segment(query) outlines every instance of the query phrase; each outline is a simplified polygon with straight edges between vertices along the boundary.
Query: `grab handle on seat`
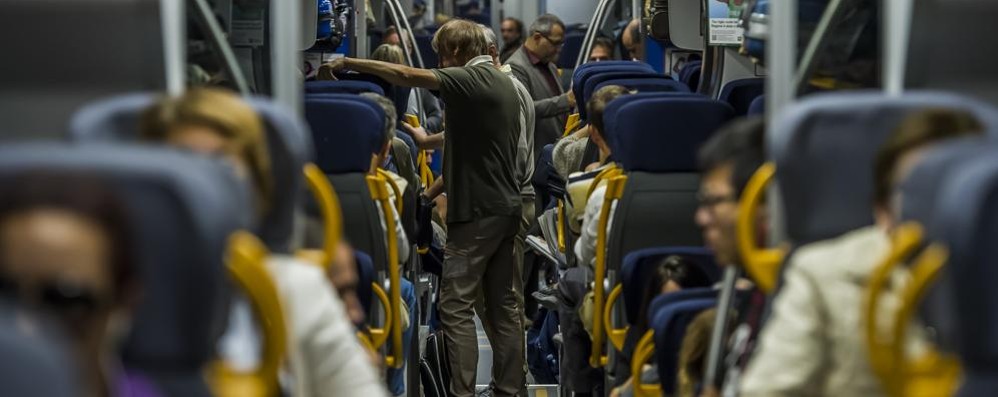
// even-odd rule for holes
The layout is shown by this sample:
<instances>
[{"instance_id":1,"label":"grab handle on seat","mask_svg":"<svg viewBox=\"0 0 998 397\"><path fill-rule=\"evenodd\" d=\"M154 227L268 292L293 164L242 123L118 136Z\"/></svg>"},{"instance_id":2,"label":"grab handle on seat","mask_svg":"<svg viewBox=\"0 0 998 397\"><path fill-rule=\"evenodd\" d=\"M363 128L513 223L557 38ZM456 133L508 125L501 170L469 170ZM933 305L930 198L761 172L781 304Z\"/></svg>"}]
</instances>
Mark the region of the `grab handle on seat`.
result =
<instances>
[{"instance_id":1,"label":"grab handle on seat","mask_svg":"<svg viewBox=\"0 0 998 397\"><path fill-rule=\"evenodd\" d=\"M759 229L756 224L758 217L758 210L765 191L776 174L776 165L770 162L761 166L754 174L747 184L739 201L739 207L737 223L737 246L746 270L761 290L766 293L770 293L775 289L779 275L779 269L787 252L786 248L760 248L756 236Z\"/></svg>"}]
</instances>

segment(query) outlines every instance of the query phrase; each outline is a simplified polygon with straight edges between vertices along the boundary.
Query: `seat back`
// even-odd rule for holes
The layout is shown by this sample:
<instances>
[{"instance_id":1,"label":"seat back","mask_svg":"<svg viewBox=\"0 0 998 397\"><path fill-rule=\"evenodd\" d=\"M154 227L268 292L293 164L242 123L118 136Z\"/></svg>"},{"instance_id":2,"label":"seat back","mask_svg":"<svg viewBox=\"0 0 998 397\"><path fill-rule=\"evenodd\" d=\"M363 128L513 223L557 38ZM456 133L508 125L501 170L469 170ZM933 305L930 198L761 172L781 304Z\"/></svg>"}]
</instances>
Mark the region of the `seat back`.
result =
<instances>
[{"instance_id":1,"label":"seat back","mask_svg":"<svg viewBox=\"0 0 998 397\"><path fill-rule=\"evenodd\" d=\"M333 81L311 81L305 82L305 91L306 95L310 94L329 93L352 94L358 94L368 92L376 93L380 95L385 95L384 89L379 85L369 81L351 80L335 80Z\"/></svg>"},{"instance_id":2,"label":"seat back","mask_svg":"<svg viewBox=\"0 0 998 397\"><path fill-rule=\"evenodd\" d=\"M370 99L348 94L315 94L307 97L305 105L306 118L310 124L317 153L318 164L336 189L343 215L343 229L347 238L355 248L372 256L375 269L380 272L386 269L388 257L385 242L385 232L381 230L379 213L367 184L366 177L369 170L372 154L381 149L383 142L384 112L380 106Z\"/></svg>"},{"instance_id":3,"label":"seat back","mask_svg":"<svg viewBox=\"0 0 998 397\"><path fill-rule=\"evenodd\" d=\"M271 173L276 194L272 199L272 207L259 222L257 233L272 252L289 253L294 229L295 211L304 198L305 190L302 169L314 156L309 130L305 123L265 97L249 97L246 102L260 115L266 127L268 154L271 161ZM71 141L84 143L99 142L126 142L138 140L139 119L143 111L155 103L157 96L152 93L133 93L110 97L91 102L77 111L70 120L68 136Z\"/></svg>"},{"instance_id":4,"label":"seat back","mask_svg":"<svg viewBox=\"0 0 998 397\"><path fill-rule=\"evenodd\" d=\"M902 198L901 218L902 222L915 221L924 226L930 225L937 207L939 198L942 194L943 185L966 165L982 157L998 155L998 146L985 143L983 139L969 138L946 143L927 152L902 183L899 188ZM957 287L944 271L922 304L920 313L922 322L936 330L936 341L944 349L952 351L956 343L955 318L956 312L952 310L953 305L953 291Z\"/></svg>"},{"instance_id":5,"label":"seat back","mask_svg":"<svg viewBox=\"0 0 998 397\"><path fill-rule=\"evenodd\" d=\"M584 103L588 103L600 85L605 82L611 80L623 80L625 79L634 80L634 83L645 80L654 81L662 85L668 85L669 89L661 91L690 92L687 88L669 77L659 73L642 71L637 72L631 71L618 71L601 73L593 76L586 80L585 85L581 88L583 93ZM675 84L667 83L671 82Z\"/></svg>"},{"instance_id":6,"label":"seat back","mask_svg":"<svg viewBox=\"0 0 998 397\"><path fill-rule=\"evenodd\" d=\"M651 326L654 331L655 357L659 379L664 395L674 395L676 391L679 367L679 352L689 324L700 312L715 306L717 302L717 298L702 298L685 300L659 307L652 317ZM665 295L656 299L665 299L669 295Z\"/></svg>"},{"instance_id":7,"label":"seat back","mask_svg":"<svg viewBox=\"0 0 998 397\"><path fill-rule=\"evenodd\" d=\"M734 108L736 117L748 114L753 102L764 93L765 80L762 78L747 78L728 82L723 88L719 96L720 100L730 104Z\"/></svg>"},{"instance_id":8,"label":"seat back","mask_svg":"<svg viewBox=\"0 0 998 397\"><path fill-rule=\"evenodd\" d=\"M313 141L316 151L317 164L325 174L367 173L370 166L372 153L377 153L383 145L384 112L380 106L370 99L348 94L322 94L307 96L305 103L305 115L312 132Z\"/></svg>"},{"instance_id":9,"label":"seat back","mask_svg":"<svg viewBox=\"0 0 998 397\"><path fill-rule=\"evenodd\" d=\"M594 93L605 86L612 85L617 85L643 93L660 93L665 92L688 93L689 89L683 84L666 76L658 76L655 78L636 78L612 79L603 81L598 84L593 91Z\"/></svg>"},{"instance_id":10,"label":"seat back","mask_svg":"<svg viewBox=\"0 0 998 397\"><path fill-rule=\"evenodd\" d=\"M947 290L952 294L953 306L947 308L954 312L956 334L953 340L968 380L964 387L978 382L975 378L993 378L993 369L998 362L998 342L992 337L998 330L998 316L994 313L998 304L998 294L989 282L998 276L998 270L993 265L993 261L998 252L992 238L998 230L998 201L993 200L998 191L998 159L992 155L979 157L962 165L958 170L947 177L940 190L936 209L928 228L928 235L946 246L949 252L948 259L943 271L952 284L960 287Z\"/></svg>"},{"instance_id":11,"label":"seat back","mask_svg":"<svg viewBox=\"0 0 998 397\"><path fill-rule=\"evenodd\" d=\"M765 111L765 95L763 94L753 99L749 106L746 114L752 116L760 115L764 115Z\"/></svg>"},{"instance_id":12,"label":"seat back","mask_svg":"<svg viewBox=\"0 0 998 397\"><path fill-rule=\"evenodd\" d=\"M801 245L834 237L851 230L872 224L873 164L876 151L904 117L920 109L931 108L963 109L975 113L987 126L994 126L995 114L988 105L947 93L910 92L901 97L889 98L878 92L815 94L792 106L778 123L767 144L777 167L776 177L784 208L786 233L792 244Z\"/></svg>"},{"instance_id":13,"label":"seat back","mask_svg":"<svg viewBox=\"0 0 998 397\"><path fill-rule=\"evenodd\" d=\"M696 247L657 247L635 251L626 255L623 261L621 277L626 318L628 324L634 325L638 319L641 300L646 294L651 273L663 259L673 255L679 256L693 263L697 267L691 271L702 272L712 284L717 282L720 278L721 271L714 260L713 253L704 248ZM693 288L683 291L695 291Z\"/></svg>"},{"instance_id":14,"label":"seat back","mask_svg":"<svg viewBox=\"0 0 998 397\"><path fill-rule=\"evenodd\" d=\"M702 65L702 61L696 60L697 61L692 61L685 64L680 71L679 76L679 81L687 85L692 92L696 92L699 85Z\"/></svg>"},{"instance_id":15,"label":"seat back","mask_svg":"<svg viewBox=\"0 0 998 397\"><path fill-rule=\"evenodd\" d=\"M616 99L608 105L604 115L606 138L612 148L614 157L627 174L627 181L612 220L613 228L608 241L607 270L620 270L623 257L629 253L644 248L671 246L702 246L702 233L693 220L697 205L696 194L699 188L699 175L696 164L695 152L716 130L731 118L732 111L729 105L704 97L663 94L635 94Z\"/></svg>"},{"instance_id":16,"label":"seat back","mask_svg":"<svg viewBox=\"0 0 998 397\"><path fill-rule=\"evenodd\" d=\"M561 69L570 69L574 68L579 54L583 49L582 46L585 36L585 31L575 29L571 29L564 35L564 43L559 54L559 57L556 63L556 66ZM588 60L588 53L584 61Z\"/></svg>"},{"instance_id":17,"label":"seat back","mask_svg":"<svg viewBox=\"0 0 998 397\"><path fill-rule=\"evenodd\" d=\"M0 373L0 383L3 387L5 394L28 397L66 397L78 395L78 382L75 375L76 368L71 365L73 359L67 350L68 346L54 334L32 327L25 327L24 313L20 313L6 302L2 302L0 310ZM41 322L42 328L49 325Z\"/></svg>"},{"instance_id":18,"label":"seat back","mask_svg":"<svg viewBox=\"0 0 998 397\"><path fill-rule=\"evenodd\" d=\"M123 348L124 364L147 374L167 389L172 385L187 391L185 395L208 395L202 376L203 366L214 357L216 341L220 335L227 311L228 292L223 256L229 235L238 228L248 225L247 215L251 213L247 189L241 188L230 169L219 161L166 149L125 145L91 145L77 146L20 144L0 147L0 183L8 183L19 174L38 170L86 172L106 180L122 197L133 224L143 291L132 325L131 333Z\"/></svg>"},{"instance_id":19,"label":"seat back","mask_svg":"<svg viewBox=\"0 0 998 397\"><path fill-rule=\"evenodd\" d=\"M630 61L606 61L604 62L593 62L584 64L575 69L572 78L572 87L578 88L578 91L572 91L575 93L577 102L583 103L584 99L583 92L586 82L592 77L599 74L613 72L655 73L649 65L642 62ZM579 114L582 119L586 118L586 106L579 106Z\"/></svg>"}]
</instances>

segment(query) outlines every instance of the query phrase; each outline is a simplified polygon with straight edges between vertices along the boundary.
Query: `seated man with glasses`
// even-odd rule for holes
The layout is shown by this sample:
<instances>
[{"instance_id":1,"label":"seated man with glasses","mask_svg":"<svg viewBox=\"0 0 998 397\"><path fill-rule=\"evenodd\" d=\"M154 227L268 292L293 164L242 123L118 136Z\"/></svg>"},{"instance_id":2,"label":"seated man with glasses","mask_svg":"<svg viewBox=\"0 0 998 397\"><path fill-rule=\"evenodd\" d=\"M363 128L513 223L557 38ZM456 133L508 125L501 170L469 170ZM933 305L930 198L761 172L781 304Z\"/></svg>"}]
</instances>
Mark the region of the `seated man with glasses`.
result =
<instances>
[{"instance_id":1,"label":"seated man with glasses","mask_svg":"<svg viewBox=\"0 0 998 397\"><path fill-rule=\"evenodd\" d=\"M516 77L528 88L532 98L536 116L535 127L534 154L538 156L545 145L554 143L562 134L567 116L575 105L575 98L571 90L565 91L559 82L557 68L555 64L565 40L566 26L557 16L546 14L541 16L530 25L527 36L521 48L514 53L507 61Z\"/></svg>"}]
</instances>

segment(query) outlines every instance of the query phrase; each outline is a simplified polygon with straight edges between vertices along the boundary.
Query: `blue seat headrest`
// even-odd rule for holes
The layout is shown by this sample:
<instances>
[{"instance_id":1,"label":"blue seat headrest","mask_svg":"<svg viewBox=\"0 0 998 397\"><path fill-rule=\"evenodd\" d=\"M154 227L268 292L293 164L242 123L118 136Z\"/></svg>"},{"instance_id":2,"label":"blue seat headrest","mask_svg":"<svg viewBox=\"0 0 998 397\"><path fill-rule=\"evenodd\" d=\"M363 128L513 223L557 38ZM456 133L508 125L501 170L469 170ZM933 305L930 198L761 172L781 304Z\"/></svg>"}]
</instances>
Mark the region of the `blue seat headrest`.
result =
<instances>
[{"instance_id":1,"label":"blue seat headrest","mask_svg":"<svg viewBox=\"0 0 998 397\"><path fill-rule=\"evenodd\" d=\"M998 117L990 106L951 94L913 91L896 98L887 97L879 92L856 92L816 94L792 105L776 124L774 134L768 136L767 146L777 165L777 183L783 200L787 235L792 243L799 245L835 237L843 233L872 224L873 168L876 153L884 142L907 115L924 108L944 108L969 110L980 118L985 125L993 128ZM842 195L845 190L851 194Z\"/></svg>"},{"instance_id":2,"label":"blue seat headrest","mask_svg":"<svg viewBox=\"0 0 998 397\"><path fill-rule=\"evenodd\" d=\"M653 93L668 92L689 93L690 91L687 86L666 76L660 75L654 78L635 78L613 79L602 81L594 87L593 93L606 86L613 85L618 85L629 89L638 91L640 93Z\"/></svg>"},{"instance_id":3,"label":"blue seat headrest","mask_svg":"<svg viewBox=\"0 0 998 397\"><path fill-rule=\"evenodd\" d=\"M680 70L679 75L679 81L685 84L691 88L691 90L695 90L696 85L699 83L699 78L702 67L702 61L698 60L687 62Z\"/></svg>"},{"instance_id":4,"label":"blue seat headrest","mask_svg":"<svg viewBox=\"0 0 998 397\"><path fill-rule=\"evenodd\" d=\"M654 70L647 63L632 61L607 61L603 62L592 62L581 65L573 72L572 83L577 102L582 103L584 99L582 96L586 81L593 76L601 73L618 72L643 72L654 73ZM584 109L584 106L579 107Z\"/></svg>"},{"instance_id":5,"label":"blue seat headrest","mask_svg":"<svg viewBox=\"0 0 998 397\"><path fill-rule=\"evenodd\" d=\"M672 80L671 78L658 73L645 71L622 71L620 72L615 71L596 74L590 77L585 81L584 86L576 86L581 88L584 101L580 102L580 110L579 108L580 117L586 120L587 112L583 109L589 102L594 94L602 83L609 80L637 79L644 79L661 81L668 80ZM678 88L670 91L685 92L689 92L688 88L683 90Z\"/></svg>"},{"instance_id":6,"label":"blue seat headrest","mask_svg":"<svg viewBox=\"0 0 998 397\"><path fill-rule=\"evenodd\" d=\"M623 260L621 276L626 319L629 324L634 324L638 319L641 302L651 276L651 271L664 259L673 255L678 255L695 264L697 268L692 270L701 272L713 283L720 279L720 270L715 261L713 253L705 248L697 247L658 247L638 250L627 254ZM699 287L710 287L705 285Z\"/></svg>"},{"instance_id":7,"label":"blue seat headrest","mask_svg":"<svg viewBox=\"0 0 998 397\"><path fill-rule=\"evenodd\" d=\"M307 97L305 103L305 114L312 131L318 166L327 174L365 172L369 170L372 154L377 152L383 147L384 121L385 115L383 109L371 99L347 94L322 94Z\"/></svg>"},{"instance_id":8,"label":"blue seat headrest","mask_svg":"<svg viewBox=\"0 0 998 397\"><path fill-rule=\"evenodd\" d=\"M228 281L223 260L230 233L247 226L250 210L248 189L239 183L230 167L219 160L161 147L115 144L70 145L60 144L11 144L0 148L0 184L8 184L24 173L42 171L51 172L70 171L84 173L105 180L124 202L135 239L136 261L142 286L141 299L135 312L130 336L123 348L124 358L129 367L139 369L147 368L178 373L200 372L208 361L215 357L216 343L226 316Z\"/></svg>"},{"instance_id":9,"label":"blue seat headrest","mask_svg":"<svg viewBox=\"0 0 998 397\"><path fill-rule=\"evenodd\" d=\"M998 153L998 145L990 144L980 137L970 137L949 142L944 142L935 147L930 148L901 183L899 188L901 196L901 220L906 221L915 221L927 227L928 237L932 240L938 240L941 236L932 235L940 230L930 228L944 184L965 166L982 157L995 157ZM922 322L936 330L937 344L942 348L952 351L956 343L956 337L952 293L957 286L953 284L951 278L944 272L937 280L922 304L920 315Z\"/></svg>"},{"instance_id":10,"label":"blue seat headrest","mask_svg":"<svg viewBox=\"0 0 998 397\"><path fill-rule=\"evenodd\" d=\"M73 358L69 351L70 346L60 336L57 332L47 332L58 325L32 316L25 318L24 310L19 310L11 303L3 301L0 305L0 358L0 384L4 385L4 392L13 395L27 397L67 397L79 394L78 370L72 366ZM24 327L26 321L37 327Z\"/></svg>"},{"instance_id":11,"label":"blue seat headrest","mask_svg":"<svg viewBox=\"0 0 998 397\"><path fill-rule=\"evenodd\" d=\"M604 136L611 148L614 157L626 171L665 172L697 172L696 153L699 147L719 128L732 118L733 111L729 105L703 96L677 93L647 93L622 96L611 101L604 112Z\"/></svg>"},{"instance_id":12,"label":"blue seat headrest","mask_svg":"<svg viewBox=\"0 0 998 397\"><path fill-rule=\"evenodd\" d=\"M268 153L271 163L271 171L275 192L281 192L272 197L272 208L260 221L257 233L272 251L286 253L290 251L290 238L293 234L294 211L304 193L304 182L301 172L303 165L314 158L311 135L304 120L291 114L268 98L260 96L245 98L247 102L260 116L266 128ZM138 140L140 117L143 111L155 103L159 95L152 93L134 93L115 96L92 102L77 111L71 118L68 138L75 142L125 142Z\"/></svg>"},{"instance_id":13,"label":"blue seat headrest","mask_svg":"<svg viewBox=\"0 0 998 397\"><path fill-rule=\"evenodd\" d=\"M305 83L305 94L327 93L358 94L368 92L376 93L381 95L385 95L384 89L379 85L369 81L349 80L337 80L333 81L310 81Z\"/></svg>"},{"instance_id":14,"label":"blue seat headrest","mask_svg":"<svg viewBox=\"0 0 998 397\"><path fill-rule=\"evenodd\" d=\"M570 69L574 67L578 56L582 49L582 45L585 37L585 33L581 31L575 30L566 33L564 37L564 43L559 54L559 57L556 63L556 67L563 69Z\"/></svg>"},{"instance_id":15,"label":"blue seat headrest","mask_svg":"<svg viewBox=\"0 0 998 397\"><path fill-rule=\"evenodd\" d=\"M998 292L993 285L998 273L993 261L998 254L998 245L994 244L994 236L998 234L998 195L998 158L992 155L978 157L962 165L948 176L942 186L936 210L929 226L929 234L935 237L948 248L949 256L943 271L944 277L956 287L943 290L951 294L952 304L948 309L954 313L955 347L963 365L969 373L984 371L998 364L998 340L992 337L998 330Z\"/></svg>"},{"instance_id":16,"label":"blue seat headrest","mask_svg":"<svg viewBox=\"0 0 998 397\"><path fill-rule=\"evenodd\" d=\"M747 78L728 82L723 88L719 96L719 99L728 103L735 109L736 116L740 116L748 114L752 104L755 99L763 95L766 81L762 78Z\"/></svg>"},{"instance_id":17,"label":"blue seat headrest","mask_svg":"<svg viewBox=\"0 0 998 397\"><path fill-rule=\"evenodd\" d=\"M752 100L747 111L747 115L753 116L760 115L764 115L765 111L765 94L759 96Z\"/></svg>"},{"instance_id":18,"label":"blue seat headrest","mask_svg":"<svg viewBox=\"0 0 998 397\"><path fill-rule=\"evenodd\" d=\"M662 305L652 318L651 327L654 331L655 361L658 365L658 369L663 395L674 395L677 387L677 378L679 363L679 354L688 326L697 315L705 310L716 306L716 298L702 298L685 300L668 305ZM667 294L655 299L667 298Z\"/></svg>"}]
</instances>

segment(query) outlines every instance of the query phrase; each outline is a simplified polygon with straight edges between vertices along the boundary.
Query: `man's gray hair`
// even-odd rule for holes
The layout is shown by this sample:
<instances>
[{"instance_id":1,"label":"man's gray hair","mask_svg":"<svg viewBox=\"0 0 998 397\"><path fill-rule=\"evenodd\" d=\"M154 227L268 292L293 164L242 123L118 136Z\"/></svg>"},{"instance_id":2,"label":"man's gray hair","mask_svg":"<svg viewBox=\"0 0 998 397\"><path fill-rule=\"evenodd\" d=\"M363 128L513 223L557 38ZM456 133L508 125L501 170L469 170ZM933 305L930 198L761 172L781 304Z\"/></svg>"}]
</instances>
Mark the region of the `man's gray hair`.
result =
<instances>
[{"instance_id":1,"label":"man's gray hair","mask_svg":"<svg viewBox=\"0 0 998 397\"><path fill-rule=\"evenodd\" d=\"M565 24L556 16L552 14L544 14L537 18L530 26L529 30L530 34L537 32L543 35L550 35L554 25L557 25L561 27L563 31L566 29Z\"/></svg>"},{"instance_id":2,"label":"man's gray hair","mask_svg":"<svg viewBox=\"0 0 998 397\"><path fill-rule=\"evenodd\" d=\"M385 144L390 144L395 137L396 119L397 116L396 111L395 104L385 96L375 93L365 92L367 93L361 93L360 96L370 99L377 103L382 108L385 115L384 125L385 129L383 133Z\"/></svg>"},{"instance_id":3,"label":"man's gray hair","mask_svg":"<svg viewBox=\"0 0 998 397\"><path fill-rule=\"evenodd\" d=\"M485 37L486 42L488 46L496 46L498 49L498 40L496 35L494 31L489 27L483 24L477 24L482 30Z\"/></svg>"}]
</instances>

